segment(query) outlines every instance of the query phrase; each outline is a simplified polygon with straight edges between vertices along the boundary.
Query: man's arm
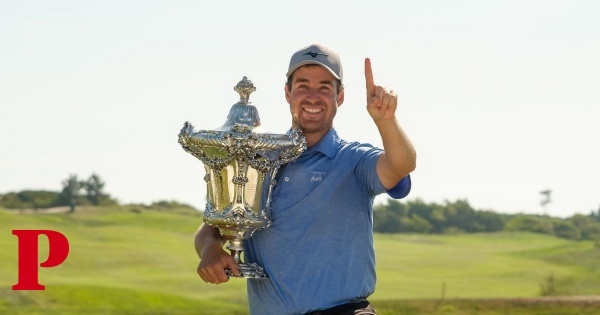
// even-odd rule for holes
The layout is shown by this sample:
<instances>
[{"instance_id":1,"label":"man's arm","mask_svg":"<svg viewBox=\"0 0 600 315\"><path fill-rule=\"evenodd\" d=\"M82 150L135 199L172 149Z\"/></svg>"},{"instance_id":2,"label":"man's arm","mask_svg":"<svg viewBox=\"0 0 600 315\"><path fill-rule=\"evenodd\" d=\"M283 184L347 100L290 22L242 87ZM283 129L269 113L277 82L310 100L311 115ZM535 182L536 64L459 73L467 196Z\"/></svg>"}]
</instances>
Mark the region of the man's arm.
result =
<instances>
[{"instance_id":1,"label":"man's arm","mask_svg":"<svg viewBox=\"0 0 600 315\"><path fill-rule=\"evenodd\" d=\"M239 267L232 256L223 249L223 246L225 241L221 236L218 228L203 224L198 230L194 237L194 245L198 255L201 260L196 271L205 282L217 284L228 281L229 279L225 272L226 268L230 269L234 275L239 276Z\"/></svg>"},{"instance_id":2,"label":"man's arm","mask_svg":"<svg viewBox=\"0 0 600 315\"><path fill-rule=\"evenodd\" d=\"M397 107L397 95L394 91L384 87L375 85L372 70L370 59L366 57L365 62L365 75L367 98L367 109L378 129L383 143L384 153L379 157L376 168L378 176L385 188L390 189L394 187L400 180L406 176L416 168L416 152L410 140L397 121L395 114Z\"/></svg>"}]
</instances>

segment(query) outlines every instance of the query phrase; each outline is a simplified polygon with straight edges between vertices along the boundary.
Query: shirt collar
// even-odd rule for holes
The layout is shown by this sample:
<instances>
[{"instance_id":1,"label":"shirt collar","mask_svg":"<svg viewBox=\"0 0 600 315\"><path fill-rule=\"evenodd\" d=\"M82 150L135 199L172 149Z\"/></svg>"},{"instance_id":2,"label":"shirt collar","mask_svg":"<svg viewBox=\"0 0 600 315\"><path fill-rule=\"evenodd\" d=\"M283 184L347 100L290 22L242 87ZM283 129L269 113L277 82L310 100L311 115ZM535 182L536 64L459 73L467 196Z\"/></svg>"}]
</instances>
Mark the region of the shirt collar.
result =
<instances>
[{"instance_id":1,"label":"shirt collar","mask_svg":"<svg viewBox=\"0 0 600 315\"><path fill-rule=\"evenodd\" d=\"M308 149L305 153L315 152L319 152L331 159L335 156L339 143L341 140L338 135L337 131L333 128L331 128L312 148Z\"/></svg>"}]
</instances>

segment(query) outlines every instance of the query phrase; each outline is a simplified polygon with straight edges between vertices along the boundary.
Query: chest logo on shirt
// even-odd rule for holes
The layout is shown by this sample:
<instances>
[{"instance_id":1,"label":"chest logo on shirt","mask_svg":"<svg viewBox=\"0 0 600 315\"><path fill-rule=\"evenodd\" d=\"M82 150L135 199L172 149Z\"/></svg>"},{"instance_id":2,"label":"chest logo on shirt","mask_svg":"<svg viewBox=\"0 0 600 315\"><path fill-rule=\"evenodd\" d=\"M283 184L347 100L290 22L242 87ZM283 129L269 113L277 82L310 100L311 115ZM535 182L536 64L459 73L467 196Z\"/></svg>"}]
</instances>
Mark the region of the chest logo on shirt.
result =
<instances>
[{"instance_id":1,"label":"chest logo on shirt","mask_svg":"<svg viewBox=\"0 0 600 315\"><path fill-rule=\"evenodd\" d=\"M312 176L310 180L312 181L310 182L320 182L323 180L323 176L327 173L323 172L312 172L311 170Z\"/></svg>"}]
</instances>

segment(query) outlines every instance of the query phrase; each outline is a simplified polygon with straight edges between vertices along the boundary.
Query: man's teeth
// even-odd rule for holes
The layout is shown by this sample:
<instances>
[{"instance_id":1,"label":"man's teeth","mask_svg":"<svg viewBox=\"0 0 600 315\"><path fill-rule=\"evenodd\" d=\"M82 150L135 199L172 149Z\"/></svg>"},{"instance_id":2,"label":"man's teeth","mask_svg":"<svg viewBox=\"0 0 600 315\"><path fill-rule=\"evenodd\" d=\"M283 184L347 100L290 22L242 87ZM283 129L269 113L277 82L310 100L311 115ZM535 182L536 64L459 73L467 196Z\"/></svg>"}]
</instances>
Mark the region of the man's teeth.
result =
<instances>
[{"instance_id":1,"label":"man's teeth","mask_svg":"<svg viewBox=\"0 0 600 315\"><path fill-rule=\"evenodd\" d=\"M322 111L322 109L308 108L304 108L304 110L310 113L318 113Z\"/></svg>"}]
</instances>

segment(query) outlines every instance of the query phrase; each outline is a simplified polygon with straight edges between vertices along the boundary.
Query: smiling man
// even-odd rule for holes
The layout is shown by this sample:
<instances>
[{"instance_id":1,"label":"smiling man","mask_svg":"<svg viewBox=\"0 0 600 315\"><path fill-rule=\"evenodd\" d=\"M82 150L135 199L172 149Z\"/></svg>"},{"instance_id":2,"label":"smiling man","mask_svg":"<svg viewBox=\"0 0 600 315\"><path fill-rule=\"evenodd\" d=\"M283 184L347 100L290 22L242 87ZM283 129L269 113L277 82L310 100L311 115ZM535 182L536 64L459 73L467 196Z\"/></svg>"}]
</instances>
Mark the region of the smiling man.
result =
<instances>
[{"instance_id":1,"label":"smiling man","mask_svg":"<svg viewBox=\"0 0 600 315\"><path fill-rule=\"evenodd\" d=\"M394 91L375 84L370 60L365 58L365 74L367 111L379 131L384 148L380 149L368 144L343 140L332 125L339 107L344 103L343 70L338 54L323 45L316 44L301 49L292 55L286 76L285 95L292 117L292 128L299 128L306 138L307 149L297 160L282 167L278 172L271 202L272 226L256 232L252 238L246 240L246 262L255 262L264 267L269 279L248 280L248 298L251 314L323 314L368 315L376 312L366 299L375 291L375 255L373 246L372 207L375 196L386 192L391 198L401 199L409 193L411 186L410 174L416 167L416 153L410 141L396 120L397 96ZM195 235L195 247L201 259L197 272L204 281L216 284L229 281L224 269L229 268L236 276L240 271L230 254L225 251L218 229L203 224Z\"/></svg>"}]
</instances>

